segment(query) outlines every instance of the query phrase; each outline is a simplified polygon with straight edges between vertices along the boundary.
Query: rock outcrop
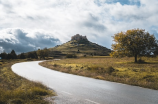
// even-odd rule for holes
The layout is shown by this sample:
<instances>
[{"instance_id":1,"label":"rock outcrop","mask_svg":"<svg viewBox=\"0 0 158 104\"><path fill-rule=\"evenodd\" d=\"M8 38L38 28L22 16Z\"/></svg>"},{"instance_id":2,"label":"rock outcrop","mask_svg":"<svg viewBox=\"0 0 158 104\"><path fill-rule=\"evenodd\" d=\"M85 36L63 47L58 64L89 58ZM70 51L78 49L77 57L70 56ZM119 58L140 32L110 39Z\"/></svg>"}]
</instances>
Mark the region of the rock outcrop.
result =
<instances>
[{"instance_id":1,"label":"rock outcrop","mask_svg":"<svg viewBox=\"0 0 158 104\"><path fill-rule=\"evenodd\" d=\"M88 40L86 36L81 36L83 35L76 34L76 35L71 37L71 41L76 40L77 41L86 40L87 41Z\"/></svg>"}]
</instances>

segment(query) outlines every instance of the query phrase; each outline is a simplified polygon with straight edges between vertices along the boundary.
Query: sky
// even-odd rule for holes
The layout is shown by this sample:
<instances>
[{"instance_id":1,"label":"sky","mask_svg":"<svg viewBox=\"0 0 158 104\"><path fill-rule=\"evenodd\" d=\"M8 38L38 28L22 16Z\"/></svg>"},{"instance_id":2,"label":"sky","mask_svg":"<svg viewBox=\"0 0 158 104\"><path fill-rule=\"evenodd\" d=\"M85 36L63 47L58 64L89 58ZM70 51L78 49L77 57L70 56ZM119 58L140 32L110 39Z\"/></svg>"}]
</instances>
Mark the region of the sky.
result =
<instances>
[{"instance_id":1,"label":"sky","mask_svg":"<svg viewBox=\"0 0 158 104\"><path fill-rule=\"evenodd\" d=\"M9 53L13 49L17 52L15 53L27 52L45 48L45 47L50 48L64 43L70 40L73 35L79 34L87 37L89 41L99 44L110 49L113 42L112 36L117 33L122 31L126 31L130 29L144 29L151 34L154 34L158 40L158 0L0 0L0 52L5 52Z\"/></svg>"}]
</instances>

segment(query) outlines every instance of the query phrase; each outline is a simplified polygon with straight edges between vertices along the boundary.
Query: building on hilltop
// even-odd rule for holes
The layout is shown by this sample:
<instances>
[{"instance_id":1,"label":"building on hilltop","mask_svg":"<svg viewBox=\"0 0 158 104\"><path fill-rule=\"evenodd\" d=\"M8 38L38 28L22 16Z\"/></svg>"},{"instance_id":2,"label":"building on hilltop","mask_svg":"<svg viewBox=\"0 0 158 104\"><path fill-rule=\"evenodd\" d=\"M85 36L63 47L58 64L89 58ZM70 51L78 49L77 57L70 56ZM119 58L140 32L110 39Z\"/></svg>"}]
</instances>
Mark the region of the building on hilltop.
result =
<instances>
[{"instance_id":1,"label":"building on hilltop","mask_svg":"<svg viewBox=\"0 0 158 104\"><path fill-rule=\"evenodd\" d=\"M71 41L76 40L78 41L83 40L88 40L86 36L81 36L83 35L76 34L76 35L71 37Z\"/></svg>"}]
</instances>

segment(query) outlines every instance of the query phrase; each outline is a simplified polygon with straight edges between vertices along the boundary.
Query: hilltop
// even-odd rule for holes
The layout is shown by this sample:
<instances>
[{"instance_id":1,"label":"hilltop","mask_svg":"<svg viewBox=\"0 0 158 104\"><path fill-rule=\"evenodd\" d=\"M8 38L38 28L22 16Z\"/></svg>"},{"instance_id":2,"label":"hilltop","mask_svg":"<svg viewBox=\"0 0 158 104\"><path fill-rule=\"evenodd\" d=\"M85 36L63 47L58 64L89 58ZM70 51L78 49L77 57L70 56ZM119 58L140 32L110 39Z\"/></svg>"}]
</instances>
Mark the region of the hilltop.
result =
<instances>
[{"instance_id":1,"label":"hilltop","mask_svg":"<svg viewBox=\"0 0 158 104\"><path fill-rule=\"evenodd\" d=\"M90 42L87 38L86 36L82 36L82 35L77 34L73 36L72 36L70 41L67 42L61 45L58 45L53 48L50 49L51 53L69 54L87 55L95 55L104 56L108 56L111 51L111 50L107 48L102 46L95 43Z\"/></svg>"}]
</instances>

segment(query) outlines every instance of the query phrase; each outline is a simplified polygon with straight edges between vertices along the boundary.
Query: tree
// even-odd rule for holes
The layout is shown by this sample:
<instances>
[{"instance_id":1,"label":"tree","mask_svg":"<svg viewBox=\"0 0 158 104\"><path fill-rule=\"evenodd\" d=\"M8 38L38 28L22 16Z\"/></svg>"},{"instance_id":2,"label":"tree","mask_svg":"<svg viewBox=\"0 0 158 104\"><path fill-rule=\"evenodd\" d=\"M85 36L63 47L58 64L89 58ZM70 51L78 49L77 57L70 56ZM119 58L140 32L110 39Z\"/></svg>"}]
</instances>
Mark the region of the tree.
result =
<instances>
[{"instance_id":1,"label":"tree","mask_svg":"<svg viewBox=\"0 0 158 104\"><path fill-rule=\"evenodd\" d=\"M37 53L37 55L41 60L41 50L39 48L36 53Z\"/></svg>"},{"instance_id":2,"label":"tree","mask_svg":"<svg viewBox=\"0 0 158 104\"><path fill-rule=\"evenodd\" d=\"M11 55L11 59L17 59L17 56L14 50L12 50L10 54Z\"/></svg>"},{"instance_id":3,"label":"tree","mask_svg":"<svg viewBox=\"0 0 158 104\"><path fill-rule=\"evenodd\" d=\"M48 57L49 55L49 51L50 53L49 49L45 48L44 47L43 52L44 57Z\"/></svg>"},{"instance_id":4,"label":"tree","mask_svg":"<svg viewBox=\"0 0 158 104\"><path fill-rule=\"evenodd\" d=\"M43 58L44 60L44 51L39 49L37 51L37 55L41 60Z\"/></svg>"},{"instance_id":5,"label":"tree","mask_svg":"<svg viewBox=\"0 0 158 104\"><path fill-rule=\"evenodd\" d=\"M6 60L7 59L13 59L13 58L12 54L8 53L7 56Z\"/></svg>"},{"instance_id":6,"label":"tree","mask_svg":"<svg viewBox=\"0 0 158 104\"><path fill-rule=\"evenodd\" d=\"M154 55L157 56L158 54L158 39L157 42L157 47L155 49Z\"/></svg>"},{"instance_id":7,"label":"tree","mask_svg":"<svg viewBox=\"0 0 158 104\"><path fill-rule=\"evenodd\" d=\"M26 58L24 53L21 53L19 56L20 59L25 59Z\"/></svg>"},{"instance_id":8,"label":"tree","mask_svg":"<svg viewBox=\"0 0 158 104\"><path fill-rule=\"evenodd\" d=\"M157 46L155 50L154 54L156 56L158 55L158 45ZM158 44L158 43L157 43Z\"/></svg>"},{"instance_id":9,"label":"tree","mask_svg":"<svg viewBox=\"0 0 158 104\"><path fill-rule=\"evenodd\" d=\"M38 57L36 51L33 51L32 54L33 54L33 58L38 59Z\"/></svg>"},{"instance_id":10,"label":"tree","mask_svg":"<svg viewBox=\"0 0 158 104\"><path fill-rule=\"evenodd\" d=\"M45 48L42 50L38 49L36 53L37 53L37 55L41 60L42 58L45 59L45 57L48 57L50 51L48 50L50 49Z\"/></svg>"},{"instance_id":11,"label":"tree","mask_svg":"<svg viewBox=\"0 0 158 104\"><path fill-rule=\"evenodd\" d=\"M2 59L6 59L7 58L7 54L8 53L4 52L0 54L0 56Z\"/></svg>"},{"instance_id":12,"label":"tree","mask_svg":"<svg viewBox=\"0 0 158 104\"><path fill-rule=\"evenodd\" d=\"M26 58L30 58L37 59L38 57L36 51L32 51L34 52L28 52L26 56L28 57Z\"/></svg>"},{"instance_id":13,"label":"tree","mask_svg":"<svg viewBox=\"0 0 158 104\"><path fill-rule=\"evenodd\" d=\"M130 30L125 31L127 32L122 32L118 33L113 36L115 44L112 44L112 46L113 52L109 55L116 57L130 56L128 57L134 56L135 58L135 62L137 62L137 58L138 54L140 56L144 56L151 55L155 50L157 46L157 43L155 38L154 35L150 35L147 31L146 33L145 30L141 29L134 29Z\"/></svg>"}]
</instances>

